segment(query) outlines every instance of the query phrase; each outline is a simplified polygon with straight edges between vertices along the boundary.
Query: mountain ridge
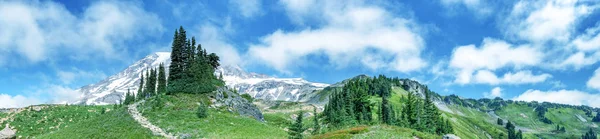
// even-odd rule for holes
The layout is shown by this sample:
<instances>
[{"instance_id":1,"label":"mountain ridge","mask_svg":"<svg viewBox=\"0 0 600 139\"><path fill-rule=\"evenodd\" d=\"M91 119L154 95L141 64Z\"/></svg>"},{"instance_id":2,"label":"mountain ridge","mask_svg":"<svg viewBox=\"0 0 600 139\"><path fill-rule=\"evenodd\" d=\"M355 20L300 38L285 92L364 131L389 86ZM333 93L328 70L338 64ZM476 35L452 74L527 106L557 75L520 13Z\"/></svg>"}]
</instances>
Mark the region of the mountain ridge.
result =
<instances>
[{"instance_id":1,"label":"mountain ridge","mask_svg":"<svg viewBox=\"0 0 600 139\"><path fill-rule=\"evenodd\" d=\"M304 96L316 90L322 89L330 85L329 84L309 82L301 78L278 78L262 74L252 72L248 72L236 65L222 65L215 70L215 75L223 74L223 79L228 87L235 89L241 94L248 94L257 99L272 100L295 101L302 101ZM144 70L158 67L160 63L165 63L165 65L169 65L170 61L170 52L155 52L141 59L120 72L96 83L84 86L75 90L82 94L78 100L69 103L75 104L98 105L103 105L120 103L123 100L128 89L133 93L137 93L140 77ZM166 70L168 73L168 66L165 66Z\"/></svg>"}]
</instances>

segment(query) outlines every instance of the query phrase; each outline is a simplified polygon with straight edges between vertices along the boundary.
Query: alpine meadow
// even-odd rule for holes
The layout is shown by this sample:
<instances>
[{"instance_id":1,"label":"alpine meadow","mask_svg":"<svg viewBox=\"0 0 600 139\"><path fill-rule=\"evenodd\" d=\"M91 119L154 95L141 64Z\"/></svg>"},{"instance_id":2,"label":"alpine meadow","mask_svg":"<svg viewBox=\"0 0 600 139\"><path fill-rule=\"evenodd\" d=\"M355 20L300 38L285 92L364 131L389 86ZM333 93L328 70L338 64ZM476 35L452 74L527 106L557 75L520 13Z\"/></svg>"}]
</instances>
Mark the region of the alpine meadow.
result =
<instances>
[{"instance_id":1,"label":"alpine meadow","mask_svg":"<svg viewBox=\"0 0 600 139\"><path fill-rule=\"evenodd\" d=\"M88 139L194 139L199 138L224 139L486 139L597 139L600 129L600 1L590 0L437 0L429 1L407 0L394 1L388 0L247 0L191 1L136 0L126 1L101 0L97 1L34 0L12 1L0 1L0 78L0 139Z\"/></svg>"}]
</instances>

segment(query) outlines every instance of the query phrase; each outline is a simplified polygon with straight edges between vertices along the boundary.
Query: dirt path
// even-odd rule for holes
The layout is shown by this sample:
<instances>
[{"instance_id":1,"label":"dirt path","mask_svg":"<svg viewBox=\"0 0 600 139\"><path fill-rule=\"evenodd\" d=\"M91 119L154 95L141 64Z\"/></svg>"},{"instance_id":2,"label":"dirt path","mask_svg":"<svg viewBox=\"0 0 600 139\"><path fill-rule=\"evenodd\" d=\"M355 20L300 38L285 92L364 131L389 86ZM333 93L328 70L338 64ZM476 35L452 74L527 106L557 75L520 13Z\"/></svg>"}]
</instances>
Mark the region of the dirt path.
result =
<instances>
[{"instance_id":1,"label":"dirt path","mask_svg":"<svg viewBox=\"0 0 600 139\"><path fill-rule=\"evenodd\" d=\"M176 139L176 137L172 135L169 134L157 126L156 126L149 122L146 118L141 115L137 109L137 107L140 103L144 103L146 101L144 100L128 105L128 111L131 116L142 126L151 130L154 135L160 135L167 138L172 139Z\"/></svg>"}]
</instances>

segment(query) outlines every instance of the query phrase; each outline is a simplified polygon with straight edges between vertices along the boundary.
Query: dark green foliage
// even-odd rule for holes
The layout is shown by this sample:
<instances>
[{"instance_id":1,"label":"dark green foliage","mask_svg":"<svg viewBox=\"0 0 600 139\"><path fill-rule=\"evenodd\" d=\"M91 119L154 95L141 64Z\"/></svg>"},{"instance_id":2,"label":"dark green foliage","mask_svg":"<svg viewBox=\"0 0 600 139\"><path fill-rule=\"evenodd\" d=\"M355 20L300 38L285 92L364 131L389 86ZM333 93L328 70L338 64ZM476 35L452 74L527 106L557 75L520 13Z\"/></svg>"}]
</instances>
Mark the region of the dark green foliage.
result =
<instances>
[{"instance_id":1,"label":"dark green foliage","mask_svg":"<svg viewBox=\"0 0 600 139\"><path fill-rule=\"evenodd\" d=\"M172 45L172 49L170 59L171 57L171 62L169 66L169 74L167 90L167 94L172 94L178 92L183 92L183 90L185 86L185 82L184 77L185 79L184 64L184 55L185 51L184 51L186 44L185 42L186 40L185 30L181 26L180 29L175 31L173 40Z\"/></svg>"},{"instance_id":2,"label":"dark green foliage","mask_svg":"<svg viewBox=\"0 0 600 139\"><path fill-rule=\"evenodd\" d=\"M199 43L196 48L196 42L194 36L190 41L186 35L186 31L181 27L175 33L172 45L171 60L171 64L169 67L168 85L166 90L168 94L181 93L206 93L214 91L218 86L222 86L224 83L215 77L214 72L219 65L219 57L213 53L208 54L205 49L203 49ZM159 83L159 92L161 91L160 86L160 80Z\"/></svg>"},{"instance_id":3,"label":"dark green foliage","mask_svg":"<svg viewBox=\"0 0 600 139\"><path fill-rule=\"evenodd\" d=\"M133 103L135 101L135 97L134 94L131 93L129 89L128 90L126 94L125 93L125 98L123 102L124 105L128 105Z\"/></svg>"},{"instance_id":4,"label":"dark green foliage","mask_svg":"<svg viewBox=\"0 0 600 139\"><path fill-rule=\"evenodd\" d=\"M597 139L597 135L590 127L589 131L582 135L582 139Z\"/></svg>"},{"instance_id":5,"label":"dark green foliage","mask_svg":"<svg viewBox=\"0 0 600 139\"><path fill-rule=\"evenodd\" d=\"M289 139L302 139L303 137L303 133L306 129L303 126L303 112L301 111L299 111L297 115L298 115L295 121L288 129L289 131L288 130Z\"/></svg>"},{"instance_id":6,"label":"dark green foliage","mask_svg":"<svg viewBox=\"0 0 600 139\"><path fill-rule=\"evenodd\" d=\"M390 105L388 101L387 97L382 97L382 103L380 107L381 111L380 115L381 117L381 122L390 125L392 125L392 118L391 116L392 114L390 109Z\"/></svg>"},{"instance_id":7,"label":"dark green foliage","mask_svg":"<svg viewBox=\"0 0 600 139\"><path fill-rule=\"evenodd\" d=\"M248 94L244 94L240 95L240 96L245 99L249 102L251 102L249 103L253 102L253 98Z\"/></svg>"},{"instance_id":8,"label":"dark green foliage","mask_svg":"<svg viewBox=\"0 0 600 139\"><path fill-rule=\"evenodd\" d=\"M312 134L315 135L320 133L320 126L318 116L317 109L315 106L313 109L313 129Z\"/></svg>"},{"instance_id":9,"label":"dark green foliage","mask_svg":"<svg viewBox=\"0 0 600 139\"><path fill-rule=\"evenodd\" d=\"M562 127L557 124L556 127L556 129L552 132L557 133L565 133L566 131L565 127L564 126Z\"/></svg>"},{"instance_id":10,"label":"dark green foliage","mask_svg":"<svg viewBox=\"0 0 600 139\"><path fill-rule=\"evenodd\" d=\"M595 114L597 115L592 119L592 122L600 122L600 113Z\"/></svg>"},{"instance_id":11,"label":"dark green foliage","mask_svg":"<svg viewBox=\"0 0 600 139\"><path fill-rule=\"evenodd\" d=\"M507 136L508 134L508 139L521 139L523 138L522 133L522 132L520 129L517 133L515 130L515 127L509 120L506 124L505 128L506 128L508 132Z\"/></svg>"},{"instance_id":12,"label":"dark green foliage","mask_svg":"<svg viewBox=\"0 0 600 139\"><path fill-rule=\"evenodd\" d=\"M159 64L158 75L157 84L158 82L157 93L160 94L165 94L167 90L166 91L167 87L166 76L165 70L164 63Z\"/></svg>"},{"instance_id":13,"label":"dark green foliage","mask_svg":"<svg viewBox=\"0 0 600 139\"><path fill-rule=\"evenodd\" d=\"M208 108L204 103L200 103L197 109L197 110L196 114L198 118L206 118L208 115Z\"/></svg>"},{"instance_id":14,"label":"dark green foliage","mask_svg":"<svg viewBox=\"0 0 600 139\"><path fill-rule=\"evenodd\" d=\"M426 86L420 86L427 90L425 94L426 100L420 98L412 92L408 92L409 94L407 98L402 97L399 102L403 104L401 109L397 109L389 102L388 97L392 96L391 92L392 86L402 86L409 89L407 85L400 83L400 81L410 81L405 79L390 78L380 75L381 76L370 78L355 78L348 80L341 90L333 90L329 98L329 103L326 105L323 113L325 122L331 126L336 127L359 124L371 124L372 119L371 104L369 98L374 96L382 98L381 104L373 106L379 107L377 114L382 123L410 128L429 133L440 134L452 133L453 129L451 123L447 120L443 119L440 112L431 100L431 96L437 94L428 90ZM397 110L401 110L397 114Z\"/></svg>"},{"instance_id":15,"label":"dark green foliage","mask_svg":"<svg viewBox=\"0 0 600 139\"><path fill-rule=\"evenodd\" d=\"M140 82L139 87L137 93L136 99L138 100L142 99L143 94L144 80L144 73L142 73L140 78Z\"/></svg>"},{"instance_id":16,"label":"dark green foliage","mask_svg":"<svg viewBox=\"0 0 600 139\"><path fill-rule=\"evenodd\" d=\"M101 114L105 114L106 110L105 106L104 108L103 106L100 111Z\"/></svg>"},{"instance_id":17,"label":"dark green foliage","mask_svg":"<svg viewBox=\"0 0 600 139\"><path fill-rule=\"evenodd\" d=\"M369 101L368 86L368 81L365 80L349 81L340 91L334 91L330 96L330 100L325 107L324 113L326 122L336 127L347 125L360 123L364 124L368 123L372 120L371 105Z\"/></svg>"},{"instance_id":18,"label":"dark green foliage","mask_svg":"<svg viewBox=\"0 0 600 139\"><path fill-rule=\"evenodd\" d=\"M497 121L498 126L499 125L503 125L504 124L502 119L498 118Z\"/></svg>"},{"instance_id":19,"label":"dark green foliage","mask_svg":"<svg viewBox=\"0 0 600 139\"><path fill-rule=\"evenodd\" d=\"M539 120L547 124L552 124L553 122L546 117L545 118L545 113L548 111L546 107L542 106L539 106L535 109L537 116L541 119Z\"/></svg>"}]
</instances>

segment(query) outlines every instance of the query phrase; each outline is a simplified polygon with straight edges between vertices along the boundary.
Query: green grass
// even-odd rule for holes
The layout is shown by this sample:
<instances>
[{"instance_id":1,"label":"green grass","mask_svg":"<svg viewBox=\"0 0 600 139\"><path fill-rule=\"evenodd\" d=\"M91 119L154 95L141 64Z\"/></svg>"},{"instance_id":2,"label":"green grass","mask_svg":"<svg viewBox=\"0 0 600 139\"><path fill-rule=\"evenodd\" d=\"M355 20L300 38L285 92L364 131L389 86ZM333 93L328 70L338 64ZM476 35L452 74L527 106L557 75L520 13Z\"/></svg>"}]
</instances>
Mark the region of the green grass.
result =
<instances>
[{"instance_id":1,"label":"green grass","mask_svg":"<svg viewBox=\"0 0 600 139\"><path fill-rule=\"evenodd\" d=\"M447 106L455 113L442 112L444 113L444 117L450 120L453 126L454 132L457 136L464 138L487 138L487 134L494 138L506 138L506 130L501 126L495 124L495 119L483 112L458 106Z\"/></svg>"},{"instance_id":2,"label":"green grass","mask_svg":"<svg viewBox=\"0 0 600 139\"><path fill-rule=\"evenodd\" d=\"M526 133L526 135L532 138L578 138L592 126L591 117L587 117L583 111L575 109L569 108L549 108L545 115L549 119L555 123L551 124L547 124L540 121L538 116L535 113L533 108L523 104L510 104L495 112L501 117L509 120L512 122L516 123L517 126L520 126L534 130L534 131ZM560 126L564 126L567 132L565 133L552 133L556 126L558 123ZM578 114L585 118L588 122L582 122L575 116ZM594 128L595 132L600 132L600 129ZM522 116L521 113L527 117Z\"/></svg>"},{"instance_id":3,"label":"green grass","mask_svg":"<svg viewBox=\"0 0 600 139\"><path fill-rule=\"evenodd\" d=\"M107 112L103 115L91 118L70 126L57 131L42 135L36 138L54 138L58 139L69 138L95 138L110 139L133 138L160 138L162 137L152 135L151 131L141 126L129 115L124 107L118 109L114 111Z\"/></svg>"},{"instance_id":4,"label":"green grass","mask_svg":"<svg viewBox=\"0 0 600 139\"><path fill-rule=\"evenodd\" d=\"M367 126L361 125L363 126L358 126L340 130L328 132L323 134L316 135L309 138L324 139L339 139L354 138L358 139L367 138L375 138L379 139L388 138L411 138L416 137L424 139L437 139L441 138L441 136L420 132L412 129L399 127L395 126L379 125L371 126Z\"/></svg>"},{"instance_id":5,"label":"green grass","mask_svg":"<svg viewBox=\"0 0 600 139\"><path fill-rule=\"evenodd\" d=\"M280 123L271 124L260 122L250 117L240 116L236 113L209 108L209 116L205 118L201 119L196 116L196 109L200 101L208 101L206 95L182 94L178 94L173 96L162 96L164 102L166 102L164 108L160 109L154 109L150 108L152 99L147 101L146 104L141 105L139 108L143 115L148 118L150 122L164 129L175 136L185 134L189 135L193 138L277 138L287 138L287 133L283 130L275 125L282 125L280 117L276 117L270 116L265 119L270 120L276 119L280 121Z\"/></svg>"},{"instance_id":6,"label":"green grass","mask_svg":"<svg viewBox=\"0 0 600 139\"><path fill-rule=\"evenodd\" d=\"M17 135L25 138L44 134L59 130L73 125L81 122L85 120L95 118L101 116L100 110L104 107L109 108L106 106L85 106L73 105L69 106L57 105L42 105L42 107L48 107L38 111L30 109L22 111L21 113L15 114L13 121L5 121L10 123L10 125L14 127L18 130Z\"/></svg>"}]
</instances>

